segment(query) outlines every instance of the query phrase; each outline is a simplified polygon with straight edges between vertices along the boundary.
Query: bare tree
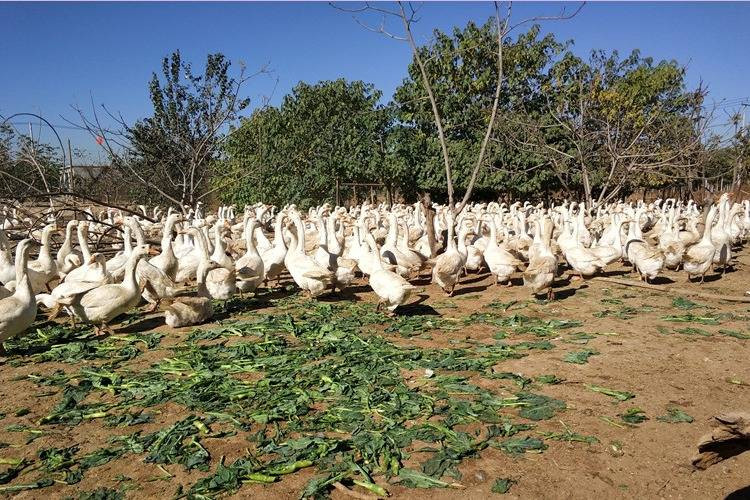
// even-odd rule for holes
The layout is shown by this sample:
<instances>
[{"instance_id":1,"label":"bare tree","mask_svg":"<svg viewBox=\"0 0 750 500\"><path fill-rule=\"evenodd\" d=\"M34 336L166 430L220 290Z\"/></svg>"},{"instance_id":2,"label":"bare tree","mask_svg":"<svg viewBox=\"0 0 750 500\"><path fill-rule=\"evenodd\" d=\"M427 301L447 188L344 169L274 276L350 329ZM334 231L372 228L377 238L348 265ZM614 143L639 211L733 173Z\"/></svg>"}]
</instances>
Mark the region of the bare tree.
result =
<instances>
[{"instance_id":1,"label":"bare tree","mask_svg":"<svg viewBox=\"0 0 750 500\"><path fill-rule=\"evenodd\" d=\"M145 193L154 190L164 199L180 207L197 202L215 190L208 187L215 173L223 142L231 131L229 127L239 118L239 113L250 104L250 100L241 96L244 86L253 78L270 73L266 65L250 75L242 63L237 77L229 77L229 62L220 54L209 55L204 72L198 76L193 74L190 65L181 60L179 51L163 61L162 80L155 73L150 83L151 100L154 107L154 115L132 124L103 105L95 106L92 98L90 111L86 112L79 106L72 107L78 116L76 121L67 120L93 137L109 158L114 168L127 173L130 179L141 186ZM262 105L267 105L268 98L263 98Z\"/></svg>"}]
</instances>

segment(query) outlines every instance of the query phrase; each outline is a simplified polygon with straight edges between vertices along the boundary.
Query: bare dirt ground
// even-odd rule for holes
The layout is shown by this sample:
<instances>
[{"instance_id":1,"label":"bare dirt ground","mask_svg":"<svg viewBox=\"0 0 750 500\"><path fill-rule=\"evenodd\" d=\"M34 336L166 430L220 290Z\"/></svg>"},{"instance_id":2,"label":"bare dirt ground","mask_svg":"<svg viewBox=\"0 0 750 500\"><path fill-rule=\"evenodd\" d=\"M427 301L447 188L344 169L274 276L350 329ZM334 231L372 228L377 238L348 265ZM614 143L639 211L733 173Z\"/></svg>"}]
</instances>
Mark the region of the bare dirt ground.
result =
<instances>
[{"instance_id":1,"label":"bare dirt ground","mask_svg":"<svg viewBox=\"0 0 750 500\"><path fill-rule=\"evenodd\" d=\"M597 438L597 443L546 440L547 451L513 456L492 448L485 449L476 457L462 460L460 467L464 489L410 489L383 483L394 498L487 498L496 478L511 478L516 482L505 496L511 498L750 498L750 452L739 455L703 471L694 471L689 464L699 438L709 430L712 416L732 410L750 411L750 341L722 332L750 333L750 304L691 299L698 304L688 311L674 306L674 295L595 281L569 281L565 272L556 290L559 299L549 302L531 300L517 277L512 287L494 286L488 274L465 276L451 299L424 278L415 303L402 309L401 314L461 319L497 303L509 304L503 314L579 321L583 324L549 339L554 349L530 351L528 356L498 362L495 372L514 372L530 378L552 373L565 382L540 389L545 395L565 401L568 409L537 425L536 432L571 430ZM38 424L59 400L54 388L41 387L25 377L30 374L70 373L86 366L59 362L11 363L23 357L11 355L0 368L0 442L9 444L0 450L0 459L35 459L42 448L78 445L83 453L100 448L112 434L122 434L93 419L74 426ZM128 455L88 471L80 482L71 486L61 483L41 489L11 492L19 498L72 497L103 486L116 489L127 481L129 498L163 498L173 496L181 484L186 490L207 472L187 471L179 464L159 466L143 462L139 455ZM501 328L479 322L458 328L408 336L379 331L394 344L426 348L464 346L490 342ZM711 275L705 284L687 283L684 273L667 272L660 282L675 291L695 290L737 296L749 288L750 251L740 253L735 270L720 278ZM316 475L315 468L307 468L270 485L246 484L235 494L239 498L297 498L308 480ZM169 332L160 345L130 362L126 367L136 371L171 355L169 347L179 344L190 329L174 332L153 318L125 327L125 332L142 330ZM234 436L205 442L212 457L227 456L227 462L242 455L248 443L242 432ZM183 407L168 402L151 422L140 425L138 429L149 433L188 415ZM361 285L341 296L325 297L323 301L375 301L374 295ZM588 389L589 384L633 393L636 397L624 403ZM633 406L642 409L649 420L630 427L617 416ZM695 419L692 423L668 423L656 419L677 406ZM712 324L667 321L665 316L689 314L719 318ZM586 349L597 351L583 365L563 361L565 354ZM28 433L8 432L15 423L43 430L42 436L25 445ZM33 464L7 485L27 485L35 470ZM525 332L508 337L513 342L541 340ZM274 312L260 307L243 316ZM612 276L625 275L626 268L608 270ZM332 498L347 498L343 493L332 489Z\"/></svg>"}]
</instances>

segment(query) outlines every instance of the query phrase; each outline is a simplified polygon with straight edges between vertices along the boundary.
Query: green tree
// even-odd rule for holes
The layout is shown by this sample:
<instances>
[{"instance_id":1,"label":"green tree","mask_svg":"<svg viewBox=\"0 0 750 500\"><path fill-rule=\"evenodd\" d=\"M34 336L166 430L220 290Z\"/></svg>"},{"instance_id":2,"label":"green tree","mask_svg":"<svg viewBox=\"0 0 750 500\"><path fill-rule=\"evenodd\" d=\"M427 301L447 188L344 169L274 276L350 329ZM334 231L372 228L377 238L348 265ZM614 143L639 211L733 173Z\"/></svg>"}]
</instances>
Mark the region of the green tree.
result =
<instances>
[{"instance_id":1,"label":"green tree","mask_svg":"<svg viewBox=\"0 0 750 500\"><path fill-rule=\"evenodd\" d=\"M433 32L433 43L417 48L430 82L443 124L446 141L452 163L453 183L458 190L465 190L469 182L491 114L498 79L497 66L497 21L492 18L480 26L470 21L463 29L456 27L450 35L437 30ZM485 160L487 168L480 170L476 186L479 195L494 197L498 190L524 196L544 185L549 187L554 178L548 170L537 168L540 161L535 155L519 151L507 138L507 129L518 126L513 121L519 109L538 110L544 105L540 90L549 77L544 70L566 46L550 34L542 37L537 25L513 39L504 38L502 52L503 76L499 96L499 117L493 130ZM407 70L409 75L396 91L394 98L398 119L420 131L426 142L417 173L419 188L430 191L435 199L444 199L445 181L435 123L417 63L414 59Z\"/></svg>"},{"instance_id":2,"label":"green tree","mask_svg":"<svg viewBox=\"0 0 750 500\"><path fill-rule=\"evenodd\" d=\"M545 152L552 160L555 172L568 190L581 193L590 204L594 200L605 202L632 191L635 186L658 186L675 171L688 167L700 142L700 135L693 126L703 103L704 93L701 89L688 91L685 84L685 70L674 61L662 61L655 65L652 58L642 57L637 50L622 60L616 50L610 54L595 50L587 62L569 52L550 69L551 78L542 90L549 95L547 108L536 121L538 129L533 135L539 150Z\"/></svg>"},{"instance_id":3,"label":"green tree","mask_svg":"<svg viewBox=\"0 0 750 500\"><path fill-rule=\"evenodd\" d=\"M156 188L163 197L181 204L193 204L205 192L220 154L227 126L239 118L239 113L249 105L249 99L240 97L241 86L248 80L243 64L237 77L230 75L231 63L220 53L207 55L205 67L196 74L190 64L182 60L180 52L176 51L162 61L161 79L155 72L149 84L150 97L153 108L153 115L137 122L126 130L126 136L132 147L132 156L128 164L134 175L151 189Z\"/></svg>"},{"instance_id":4,"label":"green tree","mask_svg":"<svg viewBox=\"0 0 750 500\"><path fill-rule=\"evenodd\" d=\"M389 109L378 104L382 94L373 85L358 81L349 82L343 79L312 84L301 82L283 100L279 108L270 107L257 110L230 134L225 147L226 158L222 166L222 175L214 181L221 186L226 180L243 176L243 181L237 185L219 190L222 200L229 202L246 203L261 201L279 204L294 203L303 207L335 199L336 182L379 182L393 184L385 157L389 146L387 134L392 119Z\"/></svg>"}]
</instances>

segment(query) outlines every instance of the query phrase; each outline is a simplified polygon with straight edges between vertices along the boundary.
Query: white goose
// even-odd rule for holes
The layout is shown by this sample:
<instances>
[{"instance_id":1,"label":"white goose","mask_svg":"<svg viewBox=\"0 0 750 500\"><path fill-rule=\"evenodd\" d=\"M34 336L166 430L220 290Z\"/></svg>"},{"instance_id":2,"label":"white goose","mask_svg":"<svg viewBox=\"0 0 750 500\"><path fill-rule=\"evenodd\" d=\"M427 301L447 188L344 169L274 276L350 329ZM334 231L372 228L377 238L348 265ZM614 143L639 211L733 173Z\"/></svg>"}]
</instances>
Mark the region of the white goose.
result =
<instances>
[{"instance_id":1,"label":"white goose","mask_svg":"<svg viewBox=\"0 0 750 500\"><path fill-rule=\"evenodd\" d=\"M465 243L465 235L463 227L459 230L458 238L459 240L457 247L454 235L454 217L451 209L449 208L447 213L448 237L447 247L445 252L436 258L432 274L432 279L433 283L437 284L451 297L455 287L459 280L466 261L467 253Z\"/></svg>"},{"instance_id":2,"label":"white goose","mask_svg":"<svg viewBox=\"0 0 750 500\"><path fill-rule=\"evenodd\" d=\"M578 222L574 226L573 234L571 238L558 238L558 242L566 260L573 270L578 274L580 278L589 277L593 275L606 266L604 262L581 243L579 234ZM563 232L567 232L568 222L566 219L563 228Z\"/></svg>"},{"instance_id":3,"label":"white goose","mask_svg":"<svg viewBox=\"0 0 750 500\"><path fill-rule=\"evenodd\" d=\"M93 281L96 279L87 277L91 265L94 261L88 245L88 227L89 225L87 221L82 221L77 224L77 235L83 264L67 273L64 281L74 281L78 282L83 281ZM97 275L100 273L99 268L95 268L93 272Z\"/></svg>"},{"instance_id":4,"label":"white goose","mask_svg":"<svg viewBox=\"0 0 750 500\"><path fill-rule=\"evenodd\" d=\"M368 232L366 235L366 241L372 253L376 254L376 259L377 267L372 272L369 277L369 284L373 290L380 299L378 303L378 311L383 304L392 316L395 309L407 301L416 287L412 285L401 276L384 268L378 254L377 246L373 236Z\"/></svg>"},{"instance_id":5,"label":"white goose","mask_svg":"<svg viewBox=\"0 0 750 500\"><path fill-rule=\"evenodd\" d=\"M398 273L404 276L411 274L412 266L416 264L414 258L410 262L410 257L404 254L397 246L398 240L398 224L396 215L392 212L388 214L389 224L387 235L384 243L380 249L381 255L389 264L397 266Z\"/></svg>"},{"instance_id":6,"label":"white goose","mask_svg":"<svg viewBox=\"0 0 750 500\"><path fill-rule=\"evenodd\" d=\"M178 262L173 249L173 234L176 224L182 221L182 215L178 213L173 213L168 216L164 224L161 242L161 250L160 254L150 259L149 263L162 271L173 281L175 281L178 267Z\"/></svg>"},{"instance_id":7,"label":"white goose","mask_svg":"<svg viewBox=\"0 0 750 500\"><path fill-rule=\"evenodd\" d=\"M164 311L165 317L165 323L172 328L177 328L200 324L209 320L213 315L213 309L210 298L200 297L179 297L173 300L171 298Z\"/></svg>"},{"instance_id":8,"label":"white goose","mask_svg":"<svg viewBox=\"0 0 750 500\"><path fill-rule=\"evenodd\" d=\"M76 316L84 322L96 325L96 331L97 335L104 331L113 332L108 325L113 319L138 305L142 293L136 277L138 263L149 254L149 247L145 245L138 245L132 251L127 261L125 275L121 284L106 284L84 293L79 299L71 304L71 308Z\"/></svg>"},{"instance_id":9,"label":"white goose","mask_svg":"<svg viewBox=\"0 0 750 500\"><path fill-rule=\"evenodd\" d=\"M731 259L731 237L728 231L728 214L729 196L725 192L720 198L718 212L718 220L711 230L711 239L715 248L715 252L712 263L716 266L722 266L724 272Z\"/></svg>"},{"instance_id":10,"label":"white goose","mask_svg":"<svg viewBox=\"0 0 750 500\"><path fill-rule=\"evenodd\" d=\"M294 223L297 235L297 243L295 248L288 251L285 257L285 264L297 285L303 290L309 293L310 297L315 297L323 293L328 285L333 281L335 277L334 273L321 266L311 257L306 254L304 250L306 237L304 227L297 211L291 212L290 216Z\"/></svg>"},{"instance_id":11,"label":"white goose","mask_svg":"<svg viewBox=\"0 0 750 500\"><path fill-rule=\"evenodd\" d=\"M497 226L493 216L489 215L489 219L490 235L489 242L484 252L483 257L489 268L491 273L495 276L495 284L502 283L506 283L510 284L510 278L516 270L523 263L503 247L499 246L497 242ZM529 250L534 247L536 252L539 250L531 244Z\"/></svg>"},{"instance_id":12,"label":"white goose","mask_svg":"<svg viewBox=\"0 0 750 500\"><path fill-rule=\"evenodd\" d=\"M28 267L29 276L31 280L33 289L35 293L45 290L49 291L49 283L56 280L58 277L57 265L51 254L50 241L51 236L55 231L55 227L51 224L45 226L42 231L41 242L41 246L37 260L29 262Z\"/></svg>"},{"instance_id":13,"label":"white goose","mask_svg":"<svg viewBox=\"0 0 750 500\"><path fill-rule=\"evenodd\" d=\"M283 226L284 214L280 211L276 216L274 227L274 238L272 247L261 253L264 267L265 276L266 280L278 280L279 276L284 271L284 260L287 250L283 234Z\"/></svg>"},{"instance_id":14,"label":"white goose","mask_svg":"<svg viewBox=\"0 0 750 500\"><path fill-rule=\"evenodd\" d=\"M624 218L619 218L618 222L614 222L608 227L612 228L611 234L612 240L612 245L607 244L593 245L589 248L590 252L600 259L606 266L622 258L622 240L621 231L622 227L628 220Z\"/></svg>"},{"instance_id":15,"label":"white goose","mask_svg":"<svg viewBox=\"0 0 750 500\"><path fill-rule=\"evenodd\" d=\"M703 283L705 274L711 268L716 250L711 240L711 230L716 214L716 208L712 206L707 215L703 235L700 241L686 250L683 262L683 267L688 275L688 281L697 276L701 276L701 283Z\"/></svg>"},{"instance_id":16,"label":"white goose","mask_svg":"<svg viewBox=\"0 0 750 500\"><path fill-rule=\"evenodd\" d=\"M640 220L643 213L642 209L638 209L635 218L629 225L628 241L626 245L626 255L643 280L647 283L649 279L654 279L663 268L665 260L664 255L658 248L653 247L644 241L640 225Z\"/></svg>"},{"instance_id":17,"label":"white goose","mask_svg":"<svg viewBox=\"0 0 750 500\"><path fill-rule=\"evenodd\" d=\"M197 244L200 252L201 259L198 270L201 274L205 272L204 285L203 287L199 281L198 289L199 295L225 301L233 297L236 291L236 275L234 269L228 269L212 259L209 255L207 245L204 234L198 228L190 228L186 231L193 237Z\"/></svg>"},{"instance_id":18,"label":"white goose","mask_svg":"<svg viewBox=\"0 0 750 500\"><path fill-rule=\"evenodd\" d=\"M52 310L48 319L55 319L63 307L64 307L74 322L75 317L71 307L82 294L100 286L114 282L113 278L107 270L106 260L103 254L96 253L91 256L91 261L87 263L87 273L80 281L66 280L55 287L49 294L44 293L36 295L36 302L43 305L48 309ZM66 259L72 256L69 254Z\"/></svg>"},{"instance_id":19,"label":"white goose","mask_svg":"<svg viewBox=\"0 0 750 500\"><path fill-rule=\"evenodd\" d=\"M72 269L68 267L70 265L70 261L65 262L68 255L78 255L81 262L82 262L82 256L73 250L72 239L73 233L76 228L78 221L72 218L66 225L64 240L56 255L56 262L60 275L69 273Z\"/></svg>"},{"instance_id":20,"label":"white goose","mask_svg":"<svg viewBox=\"0 0 750 500\"><path fill-rule=\"evenodd\" d=\"M531 289L533 295L535 295L547 290L547 299L550 300L554 299L554 294L553 285L557 270L558 265L557 258L553 253L550 247L553 229L552 221L545 217L537 222L534 239L529 253L529 264L523 273L523 279L524 285ZM535 251L531 251L532 247Z\"/></svg>"},{"instance_id":21,"label":"white goose","mask_svg":"<svg viewBox=\"0 0 750 500\"><path fill-rule=\"evenodd\" d=\"M10 296L0 299L0 355L5 354L3 342L24 332L36 319L37 307L27 269L29 258L29 252L33 241L29 239L24 239L17 245L15 262L16 272L15 280L16 284L15 292Z\"/></svg>"},{"instance_id":22,"label":"white goose","mask_svg":"<svg viewBox=\"0 0 750 500\"><path fill-rule=\"evenodd\" d=\"M2 228L0 228L0 283L6 284L15 280L16 274L16 268L12 256L10 242Z\"/></svg>"},{"instance_id":23,"label":"white goose","mask_svg":"<svg viewBox=\"0 0 750 500\"><path fill-rule=\"evenodd\" d=\"M177 292L177 285L165 272L144 259L139 259L136 270L137 279L144 299L152 305L146 312L154 312L158 307L161 299L174 297ZM134 217L127 217L125 222L130 224L132 230L136 237L137 245L141 247L147 246L145 242L145 236L139 222Z\"/></svg>"},{"instance_id":24,"label":"white goose","mask_svg":"<svg viewBox=\"0 0 750 500\"><path fill-rule=\"evenodd\" d=\"M237 289L242 293L254 292L265 279L264 266L263 260L256 247L255 241L256 229L259 225L257 219L251 218L245 227L244 234L246 245L246 253L236 261Z\"/></svg>"}]
</instances>

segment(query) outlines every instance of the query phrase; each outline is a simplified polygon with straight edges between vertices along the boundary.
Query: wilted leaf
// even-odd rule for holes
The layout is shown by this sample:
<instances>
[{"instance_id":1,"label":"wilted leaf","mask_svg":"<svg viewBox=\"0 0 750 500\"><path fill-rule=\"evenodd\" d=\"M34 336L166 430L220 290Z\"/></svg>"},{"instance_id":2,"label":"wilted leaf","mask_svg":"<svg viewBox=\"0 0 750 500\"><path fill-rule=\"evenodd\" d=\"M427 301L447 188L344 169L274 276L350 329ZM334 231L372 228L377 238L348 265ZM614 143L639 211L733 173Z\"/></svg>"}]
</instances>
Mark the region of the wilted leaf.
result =
<instances>
[{"instance_id":1,"label":"wilted leaf","mask_svg":"<svg viewBox=\"0 0 750 500\"><path fill-rule=\"evenodd\" d=\"M682 410L676 407L672 407L667 409L667 415L657 417L657 420L664 422L673 423L691 423L694 421L693 417L689 415Z\"/></svg>"},{"instance_id":2,"label":"wilted leaf","mask_svg":"<svg viewBox=\"0 0 750 500\"><path fill-rule=\"evenodd\" d=\"M516 482L509 478L502 478L496 480L493 485L491 489L493 493L503 494L507 493Z\"/></svg>"},{"instance_id":3,"label":"wilted leaf","mask_svg":"<svg viewBox=\"0 0 750 500\"><path fill-rule=\"evenodd\" d=\"M599 352L591 349L586 349L586 350L567 353L563 359L565 362L577 364L584 364L588 362L589 357L599 354Z\"/></svg>"},{"instance_id":4,"label":"wilted leaf","mask_svg":"<svg viewBox=\"0 0 750 500\"><path fill-rule=\"evenodd\" d=\"M635 394L625 391L620 391L594 385L586 385L587 388L592 391L607 395L616 399L619 401L625 401L635 397Z\"/></svg>"},{"instance_id":5,"label":"wilted leaf","mask_svg":"<svg viewBox=\"0 0 750 500\"><path fill-rule=\"evenodd\" d=\"M648 418L643 410L637 407L631 407L623 413L618 415L622 421L632 425L636 425L648 420Z\"/></svg>"}]
</instances>

